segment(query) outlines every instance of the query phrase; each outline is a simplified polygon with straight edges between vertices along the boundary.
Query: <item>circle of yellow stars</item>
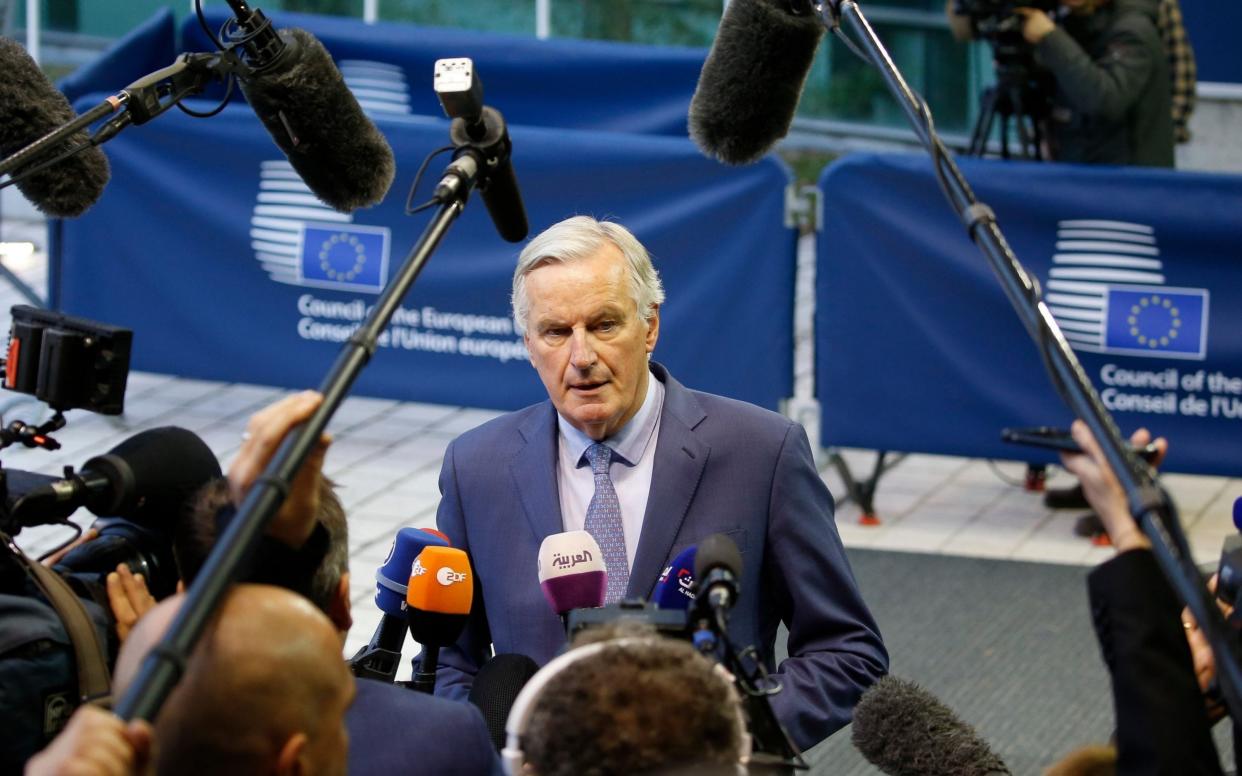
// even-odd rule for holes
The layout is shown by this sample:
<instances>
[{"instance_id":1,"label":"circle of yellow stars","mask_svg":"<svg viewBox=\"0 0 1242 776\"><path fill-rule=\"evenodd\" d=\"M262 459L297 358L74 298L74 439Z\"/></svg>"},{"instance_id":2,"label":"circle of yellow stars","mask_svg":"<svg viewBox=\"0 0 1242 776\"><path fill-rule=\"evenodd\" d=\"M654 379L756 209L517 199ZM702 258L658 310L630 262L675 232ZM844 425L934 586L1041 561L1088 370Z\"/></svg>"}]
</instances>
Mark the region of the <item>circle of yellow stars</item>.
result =
<instances>
[{"instance_id":1,"label":"circle of yellow stars","mask_svg":"<svg viewBox=\"0 0 1242 776\"><path fill-rule=\"evenodd\" d=\"M1130 309L1130 314L1127 318L1130 334L1135 337L1138 344L1153 348L1168 346L1171 340L1176 339L1182 323L1179 310L1170 299L1161 297L1158 293L1140 298ZM1158 337L1141 334L1137 324L1140 316L1147 310L1166 310L1170 318L1169 328L1166 334Z\"/></svg>"},{"instance_id":2,"label":"circle of yellow stars","mask_svg":"<svg viewBox=\"0 0 1242 776\"><path fill-rule=\"evenodd\" d=\"M329 279L339 281L353 281L365 265L367 259L364 247L355 235L342 232L330 236L323 244L319 253L320 267ZM354 265L346 271L339 271L334 268L330 260L330 254L333 248L338 245L346 245L353 248L355 255Z\"/></svg>"}]
</instances>

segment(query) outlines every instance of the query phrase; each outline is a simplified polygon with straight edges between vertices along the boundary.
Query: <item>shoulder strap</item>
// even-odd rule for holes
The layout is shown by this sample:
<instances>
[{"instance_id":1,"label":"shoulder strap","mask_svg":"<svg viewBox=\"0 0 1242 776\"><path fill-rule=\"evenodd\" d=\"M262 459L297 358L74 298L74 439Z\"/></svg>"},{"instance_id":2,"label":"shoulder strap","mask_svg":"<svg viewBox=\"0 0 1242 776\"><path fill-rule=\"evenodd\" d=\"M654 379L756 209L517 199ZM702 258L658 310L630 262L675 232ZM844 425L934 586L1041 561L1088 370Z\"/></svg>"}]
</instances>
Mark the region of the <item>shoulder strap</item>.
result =
<instances>
[{"instance_id":1,"label":"shoulder strap","mask_svg":"<svg viewBox=\"0 0 1242 776\"><path fill-rule=\"evenodd\" d=\"M79 699L81 703L91 703L105 707L111 707L111 679L107 664L105 646L100 641L99 634L81 601L65 580L52 570L33 560L19 551L14 553L30 573L33 580L46 597L59 616L72 644L75 654L79 686ZM9 548L17 550L10 541Z\"/></svg>"}]
</instances>

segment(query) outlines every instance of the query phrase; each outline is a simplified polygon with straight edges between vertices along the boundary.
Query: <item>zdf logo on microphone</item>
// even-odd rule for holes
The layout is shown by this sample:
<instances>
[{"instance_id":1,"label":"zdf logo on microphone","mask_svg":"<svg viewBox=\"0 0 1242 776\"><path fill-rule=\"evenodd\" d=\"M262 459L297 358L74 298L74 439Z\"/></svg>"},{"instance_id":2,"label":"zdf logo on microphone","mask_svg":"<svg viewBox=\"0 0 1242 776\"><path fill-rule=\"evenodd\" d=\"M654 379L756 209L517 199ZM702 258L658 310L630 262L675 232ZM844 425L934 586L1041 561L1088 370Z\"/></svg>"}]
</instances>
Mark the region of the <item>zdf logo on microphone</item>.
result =
<instances>
[{"instance_id":1,"label":"zdf logo on microphone","mask_svg":"<svg viewBox=\"0 0 1242 776\"><path fill-rule=\"evenodd\" d=\"M467 554L459 549L448 547L428 546L419 554L418 565L423 571L421 576L410 580L406 602L413 609L425 612L436 612L450 614L466 614L471 610L473 595L473 578Z\"/></svg>"},{"instance_id":2,"label":"zdf logo on microphone","mask_svg":"<svg viewBox=\"0 0 1242 776\"><path fill-rule=\"evenodd\" d=\"M412 565L410 576L413 577L420 577L427 573L426 568L421 563L420 559L416 558Z\"/></svg>"}]
</instances>

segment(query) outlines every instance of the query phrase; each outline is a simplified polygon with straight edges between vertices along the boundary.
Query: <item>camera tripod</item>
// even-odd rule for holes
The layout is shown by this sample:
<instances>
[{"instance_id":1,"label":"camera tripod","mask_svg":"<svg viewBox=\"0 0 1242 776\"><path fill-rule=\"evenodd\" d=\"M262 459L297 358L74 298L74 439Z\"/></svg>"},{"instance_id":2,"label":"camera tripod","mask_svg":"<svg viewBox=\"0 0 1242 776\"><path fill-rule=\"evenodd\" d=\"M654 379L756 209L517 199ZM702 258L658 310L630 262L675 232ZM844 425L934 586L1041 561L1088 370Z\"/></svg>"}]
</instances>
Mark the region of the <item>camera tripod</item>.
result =
<instances>
[{"instance_id":1,"label":"camera tripod","mask_svg":"<svg viewBox=\"0 0 1242 776\"><path fill-rule=\"evenodd\" d=\"M992 129L998 118L1001 155L1003 159L1010 159L1010 121L1015 120L1019 147L1017 159L1043 160L1042 147L1043 135L1040 123L1048 114L1048 98L1042 88L1032 65L1020 64L1005 65L997 61L997 83L983 91L981 99L981 110L972 132L967 154L971 156L983 157Z\"/></svg>"}]
</instances>

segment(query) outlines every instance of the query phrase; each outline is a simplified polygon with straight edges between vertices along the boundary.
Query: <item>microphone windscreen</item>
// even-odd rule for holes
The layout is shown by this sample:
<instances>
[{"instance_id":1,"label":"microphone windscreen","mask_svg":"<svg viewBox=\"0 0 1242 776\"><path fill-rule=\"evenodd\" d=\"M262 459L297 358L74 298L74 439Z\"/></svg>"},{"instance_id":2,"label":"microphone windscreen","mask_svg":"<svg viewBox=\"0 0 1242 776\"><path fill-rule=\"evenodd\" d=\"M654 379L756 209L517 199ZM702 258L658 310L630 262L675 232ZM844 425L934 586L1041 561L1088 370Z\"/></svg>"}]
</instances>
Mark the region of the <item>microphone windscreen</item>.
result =
<instances>
[{"instance_id":1,"label":"microphone windscreen","mask_svg":"<svg viewBox=\"0 0 1242 776\"><path fill-rule=\"evenodd\" d=\"M990 774L1010 774L1009 769L972 727L959 719L955 713L927 691L912 682L889 676L882 678L865 692L854 710L852 742L869 762L891 776L986 776Z\"/></svg>"},{"instance_id":2,"label":"microphone windscreen","mask_svg":"<svg viewBox=\"0 0 1242 776\"><path fill-rule=\"evenodd\" d=\"M1234 502L1232 511L1233 523L1238 531L1242 532L1242 497L1238 497Z\"/></svg>"},{"instance_id":3,"label":"microphone windscreen","mask_svg":"<svg viewBox=\"0 0 1242 776\"><path fill-rule=\"evenodd\" d=\"M396 169L391 147L375 125L367 118L326 49L312 34L300 29L278 31L287 46L284 56L268 68L242 80L242 89L250 105L303 181L322 202L339 211L348 212L380 203L391 185Z\"/></svg>"},{"instance_id":4,"label":"microphone windscreen","mask_svg":"<svg viewBox=\"0 0 1242 776\"><path fill-rule=\"evenodd\" d=\"M694 576L696 580L703 580L711 570L716 569L728 570L736 579L741 576L743 564L740 552L734 542L723 534L716 533L709 536L698 544L696 553L694 557Z\"/></svg>"},{"instance_id":5,"label":"microphone windscreen","mask_svg":"<svg viewBox=\"0 0 1242 776\"><path fill-rule=\"evenodd\" d=\"M481 710L493 744L498 752L503 748L505 741L505 727L511 710L520 691L539 669L538 664L528 656L516 654L499 654L484 663L476 674L467 699Z\"/></svg>"},{"instance_id":6,"label":"microphone windscreen","mask_svg":"<svg viewBox=\"0 0 1242 776\"><path fill-rule=\"evenodd\" d=\"M104 492L89 495L86 505L96 515L125 517L153 530L166 531L172 528L171 522L180 518L191 498L206 484L223 476L218 460L206 443L195 433L179 427L161 427L142 432L123 441L106 454L88 460L82 467L82 472L103 475L110 485Z\"/></svg>"},{"instance_id":7,"label":"microphone windscreen","mask_svg":"<svg viewBox=\"0 0 1242 776\"><path fill-rule=\"evenodd\" d=\"M553 534L545 538L541 544L538 556L538 576L542 590L551 607L559 616L574 609L595 608L604 605L607 585L606 565L597 542L587 531L579 530Z\"/></svg>"},{"instance_id":8,"label":"microphone windscreen","mask_svg":"<svg viewBox=\"0 0 1242 776\"><path fill-rule=\"evenodd\" d=\"M0 158L7 157L74 119L75 115L66 98L54 87L21 45L7 38L0 38L0 97ZM90 147L18 182L17 187L40 211L52 217L63 218L80 216L98 200L109 178L109 165L100 148ZM88 143L88 134L83 130L70 136L49 153L57 155L68 148ZM48 160L51 155L36 158L34 165ZM20 168L12 172L15 177L23 172Z\"/></svg>"},{"instance_id":9,"label":"microphone windscreen","mask_svg":"<svg viewBox=\"0 0 1242 776\"><path fill-rule=\"evenodd\" d=\"M400 617L405 617L407 591L413 563L418 556L427 546L450 546L446 536L437 531L404 527L397 533L386 559L376 573L376 588L375 605L385 614Z\"/></svg>"},{"instance_id":10,"label":"microphone windscreen","mask_svg":"<svg viewBox=\"0 0 1242 776\"><path fill-rule=\"evenodd\" d=\"M651 597L651 602L661 609L676 609L685 610L690 608L695 601L694 580L695 582L694 570L697 549L694 545L680 552L670 565L666 568L657 581Z\"/></svg>"},{"instance_id":11,"label":"microphone windscreen","mask_svg":"<svg viewBox=\"0 0 1242 776\"><path fill-rule=\"evenodd\" d=\"M730 0L724 13L689 107L689 135L704 153L734 166L755 162L787 134L824 29L817 15L792 15L789 0Z\"/></svg>"},{"instance_id":12,"label":"microphone windscreen","mask_svg":"<svg viewBox=\"0 0 1242 776\"><path fill-rule=\"evenodd\" d=\"M465 627L473 601L474 582L468 558L464 551L451 547L429 546L420 552L411 569L407 594L407 617L413 638L422 645L449 646L455 642Z\"/></svg>"}]
</instances>

